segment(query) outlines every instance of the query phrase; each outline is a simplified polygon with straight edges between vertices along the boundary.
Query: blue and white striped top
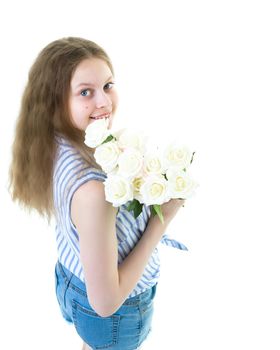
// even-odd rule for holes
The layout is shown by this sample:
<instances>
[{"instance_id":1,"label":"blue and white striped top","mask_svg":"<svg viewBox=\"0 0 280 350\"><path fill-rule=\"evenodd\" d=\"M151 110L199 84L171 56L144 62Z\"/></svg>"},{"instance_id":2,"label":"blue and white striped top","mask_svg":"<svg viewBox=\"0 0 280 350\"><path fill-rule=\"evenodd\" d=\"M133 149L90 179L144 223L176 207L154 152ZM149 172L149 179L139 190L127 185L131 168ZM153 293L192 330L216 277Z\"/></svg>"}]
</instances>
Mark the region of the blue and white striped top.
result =
<instances>
[{"instance_id":1,"label":"blue and white striped top","mask_svg":"<svg viewBox=\"0 0 280 350\"><path fill-rule=\"evenodd\" d=\"M107 175L101 170L93 168L86 163L76 149L65 139L61 137L56 137L56 141L58 146L54 170L53 185L54 203L56 215L56 238L59 261L76 276L84 282L84 274L80 259L79 235L71 219L71 201L75 192L80 186L88 181L93 180L104 181ZM138 242L146 228L150 214L150 208L144 205L141 214L135 219L132 213L126 210L128 203L119 207L116 219L116 233L118 241L118 264L122 262ZM150 258L141 278L129 296L130 297L134 296L152 287L158 280L160 272L160 263L158 253L158 249L156 248ZM161 242L167 245L183 250L188 250L184 245L163 235Z\"/></svg>"}]
</instances>

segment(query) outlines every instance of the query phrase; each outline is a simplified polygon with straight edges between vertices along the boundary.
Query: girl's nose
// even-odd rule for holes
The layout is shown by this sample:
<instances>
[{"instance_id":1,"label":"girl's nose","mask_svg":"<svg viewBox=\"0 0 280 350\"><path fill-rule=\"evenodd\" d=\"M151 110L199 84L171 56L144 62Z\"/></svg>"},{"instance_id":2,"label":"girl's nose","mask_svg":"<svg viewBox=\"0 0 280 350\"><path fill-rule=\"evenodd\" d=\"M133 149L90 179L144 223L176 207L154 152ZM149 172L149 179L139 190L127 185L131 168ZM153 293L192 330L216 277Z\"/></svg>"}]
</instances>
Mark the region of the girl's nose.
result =
<instances>
[{"instance_id":1,"label":"girl's nose","mask_svg":"<svg viewBox=\"0 0 280 350\"><path fill-rule=\"evenodd\" d=\"M103 91L98 91L96 94L96 107L98 108L102 108L107 107L111 105L111 100L109 96Z\"/></svg>"}]
</instances>

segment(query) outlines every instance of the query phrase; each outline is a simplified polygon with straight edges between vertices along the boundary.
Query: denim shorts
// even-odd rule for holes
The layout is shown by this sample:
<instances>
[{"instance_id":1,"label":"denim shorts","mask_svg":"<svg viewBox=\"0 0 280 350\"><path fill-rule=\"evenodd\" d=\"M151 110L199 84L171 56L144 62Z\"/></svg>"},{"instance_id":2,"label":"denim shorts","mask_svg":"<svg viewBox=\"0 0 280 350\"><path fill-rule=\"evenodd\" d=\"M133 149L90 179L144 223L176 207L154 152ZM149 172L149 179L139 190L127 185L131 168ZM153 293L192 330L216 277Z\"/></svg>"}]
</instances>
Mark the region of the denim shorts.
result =
<instances>
[{"instance_id":1,"label":"denim shorts","mask_svg":"<svg viewBox=\"0 0 280 350\"><path fill-rule=\"evenodd\" d=\"M156 291L157 284L151 288L133 297L126 299L122 305L114 314L109 317L101 317L93 310L88 301L85 284L58 261L55 267L56 295L63 317L69 322L74 324L77 332L82 339L87 344L93 349L126 350L135 350L140 346L150 333L153 314L153 301Z\"/></svg>"}]
</instances>

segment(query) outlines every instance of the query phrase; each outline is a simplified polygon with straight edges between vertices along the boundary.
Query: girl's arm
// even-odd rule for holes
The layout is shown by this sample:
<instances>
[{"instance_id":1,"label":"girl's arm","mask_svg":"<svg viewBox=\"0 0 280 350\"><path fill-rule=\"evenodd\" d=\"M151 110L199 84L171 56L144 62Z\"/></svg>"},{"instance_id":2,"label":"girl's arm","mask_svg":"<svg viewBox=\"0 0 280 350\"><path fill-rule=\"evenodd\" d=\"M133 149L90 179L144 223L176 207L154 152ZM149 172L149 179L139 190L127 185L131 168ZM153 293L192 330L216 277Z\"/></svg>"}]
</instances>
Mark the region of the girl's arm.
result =
<instances>
[{"instance_id":1,"label":"girl's arm","mask_svg":"<svg viewBox=\"0 0 280 350\"><path fill-rule=\"evenodd\" d=\"M166 229L169 223L184 201L172 200L162 206L165 223L161 223L158 217L151 217L143 235L135 247L120 265L118 265L118 243L116 235L116 219L117 209L105 200L104 185L101 181L91 180L80 187L75 193L72 200L71 211L72 220L76 227L79 234L80 250L80 255L81 261L84 271L86 287L89 301L92 307L100 316L105 317L114 313L123 303L140 279L142 275L150 257Z\"/></svg>"}]
</instances>

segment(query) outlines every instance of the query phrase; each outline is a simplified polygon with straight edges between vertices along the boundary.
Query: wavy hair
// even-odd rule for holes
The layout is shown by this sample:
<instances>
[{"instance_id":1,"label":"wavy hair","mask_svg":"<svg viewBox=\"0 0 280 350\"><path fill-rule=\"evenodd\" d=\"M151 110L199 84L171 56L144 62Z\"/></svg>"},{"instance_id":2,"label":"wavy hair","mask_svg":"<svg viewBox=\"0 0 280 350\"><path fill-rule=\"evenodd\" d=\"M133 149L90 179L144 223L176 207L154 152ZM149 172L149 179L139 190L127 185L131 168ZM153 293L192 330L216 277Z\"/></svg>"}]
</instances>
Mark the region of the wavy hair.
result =
<instances>
[{"instance_id":1,"label":"wavy hair","mask_svg":"<svg viewBox=\"0 0 280 350\"><path fill-rule=\"evenodd\" d=\"M16 125L14 141L12 147L12 158L9 175L9 188L12 199L27 209L35 209L41 216L46 217L49 221L54 213L53 198L53 172L56 149L55 135L59 134L67 138L78 150L88 164L98 167L90 154L90 150L84 143L84 132L76 128L71 121L69 107L70 82L76 68L82 60L94 57L104 60L108 65L113 75L114 73L111 62L107 54L100 46L93 42L85 39L74 37L67 37L52 42L41 51L30 69L27 83L22 98L20 110Z\"/></svg>"}]
</instances>

